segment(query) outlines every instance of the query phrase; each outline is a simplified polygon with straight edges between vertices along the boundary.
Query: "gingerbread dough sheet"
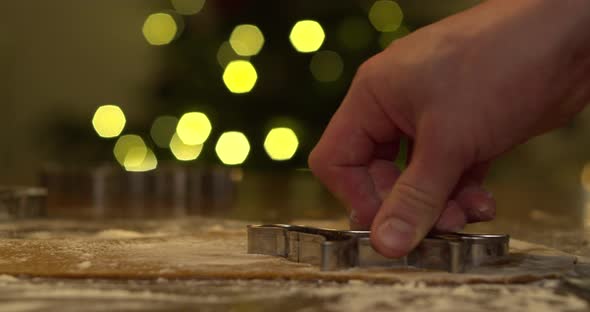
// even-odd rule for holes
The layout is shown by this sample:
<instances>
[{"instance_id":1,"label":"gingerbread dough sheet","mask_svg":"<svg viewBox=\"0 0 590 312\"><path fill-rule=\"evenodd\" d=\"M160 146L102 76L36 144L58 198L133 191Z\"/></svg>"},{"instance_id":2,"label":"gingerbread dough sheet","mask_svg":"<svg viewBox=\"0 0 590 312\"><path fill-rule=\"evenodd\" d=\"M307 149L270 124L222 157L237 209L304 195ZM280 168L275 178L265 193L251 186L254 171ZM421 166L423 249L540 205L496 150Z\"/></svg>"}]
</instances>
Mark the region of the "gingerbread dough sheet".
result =
<instances>
[{"instance_id":1,"label":"gingerbread dough sheet","mask_svg":"<svg viewBox=\"0 0 590 312\"><path fill-rule=\"evenodd\" d=\"M526 282L547 278L555 278L575 269L578 260L575 256L542 246L511 239L511 255L506 262L489 267L481 268L461 274L411 269L372 268L368 269L357 268L333 272L321 272L314 266L290 262L284 259L270 256L246 254L246 223L236 222L208 222L195 227L185 226L192 230L169 230L174 222L170 221L168 226L156 231L144 232L119 229L105 229L85 235L51 235L51 232L33 233L26 237L0 239L0 274L21 275L44 277L78 278L175 279L274 279L343 281L358 280L387 283L404 282L423 282L432 284L487 283L511 283Z\"/></svg>"}]
</instances>

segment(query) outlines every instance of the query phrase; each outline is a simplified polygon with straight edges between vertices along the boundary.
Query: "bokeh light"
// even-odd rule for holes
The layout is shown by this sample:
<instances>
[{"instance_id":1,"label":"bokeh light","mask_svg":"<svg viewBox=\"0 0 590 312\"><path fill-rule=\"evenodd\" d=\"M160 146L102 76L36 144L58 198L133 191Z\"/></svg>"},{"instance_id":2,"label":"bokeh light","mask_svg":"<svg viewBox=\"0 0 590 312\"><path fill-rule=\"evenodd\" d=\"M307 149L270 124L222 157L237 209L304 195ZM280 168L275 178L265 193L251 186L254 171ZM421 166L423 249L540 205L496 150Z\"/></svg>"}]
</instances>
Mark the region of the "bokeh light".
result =
<instances>
[{"instance_id":1,"label":"bokeh light","mask_svg":"<svg viewBox=\"0 0 590 312\"><path fill-rule=\"evenodd\" d=\"M115 105L103 105L98 108L93 116L92 123L95 130L100 137L107 138L111 138L119 136L123 130L125 126L126 122L126 118L121 108Z\"/></svg>"},{"instance_id":2,"label":"bokeh light","mask_svg":"<svg viewBox=\"0 0 590 312\"><path fill-rule=\"evenodd\" d=\"M590 163L587 163L583 168L581 173L580 180L583 187L585 191L590 192Z\"/></svg>"},{"instance_id":3,"label":"bokeh light","mask_svg":"<svg viewBox=\"0 0 590 312\"><path fill-rule=\"evenodd\" d=\"M247 157L249 153L250 149L250 145L247 138L243 133L235 131L230 131L222 134L219 139L216 145L215 150L217 155L223 164L230 165L238 165L243 163Z\"/></svg>"},{"instance_id":4,"label":"bokeh light","mask_svg":"<svg viewBox=\"0 0 590 312\"><path fill-rule=\"evenodd\" d=\"M383 32L392 32L398 29L402 23L403 19L403 13L400 7L396 2L388 0L377 0L372 6L369 12L369 19L371 23L378 31Z\"/></svg>"},{"instance_id":5,"label":"bokeh light","mask_svg":"<svg viewBox=\"0 0 590 312\"><path fill-rule=\"evenodd\" d=\"M231 46L229 42L230 41L224 41L220 46L217 53L216 57L219 64L222 68L225 68L231 61L238 60L248 60L249 58L250 57L241 56L237 54Z\"/></svg>"},{"instance_id":6,"label":"bokeh light","mask_svg":"<svg viewBox=\"0 0 590 312\"><path fill-rule=\"evenodd\" d=\"M146 145L143 139L137 135L129 134L131 135L125 135L120 137L115 144L113 152L115 157L119 164L129 171L146 171L154 169L157 167L157 160L153 152Z\"/></svg>"},{"instance_id":7,"label":"bokeh light","mask_svg":"<svg viewBox=\"0 0 590 312\"><path fill-rule=\"evenodd\" d=\"M225 69L223 75L223 80L226 86L230 92L239 94L242 93L246 93L251 91L255 85L258 77L256 70L252 64L248 61L242 60L237 60L229 63Z\"/></svg>"},{"instance_id":8,"label":"bokeh light","mask_svg":"<svg viewBox=\"0 0 590 312\"><path fill-rule=\"evenodd\" d=\"M379 39L379 44L382 49L385 49L394 41L405 36L410 33L410 31L406 26L402 25L396 31L392 32L384 32L380 34Z\"/></svg>"},{"instance_id":9,"label":"bokeh light","mask_svg":"<svg viewBox=\"0 0 590 312\"><path fill-rule=\"evenodd\" d=\"M139 146L134 146L129 148L126 155L124 159L124 165L126 168L131 167L136 167L141 165L145 159L147 154L147 147L144 145L137 145Z\"/></svg>"},{"instance_id":10,"label":"bokeh light","mask_svg":"<svg viewBox=\"0 0 590 312\"><path fill-rule=\"evenodd\" d=\"M208 117L204 113L198 112L191 112L183 115L180 119L176 128L176 132L178 136L184 144L191 145L197 145L202 144L206 141L210 134L212 129L212 125Z\"/></svg>"},{"instance_id":11,"label":"bokeh light","mask_svg":"<svg viewBox=\"0 0 590 312\"><path fill-rule=\"evenodd\" d=\"M195 160L200 154L202 150L203 146L202 144L190 145L185 144L178 136L177 134L174 134L170 142L169 146L171 151L175 158L181 161L188 161Z\"/></svg>"},{"instance_id":12,"label":"bokeh light","mask_svg":"<svg viewBox=\"0 0 590 312\"><path fill-rule=\"evenodd\" d=\"M144 23L142 31L145 38L149 44L154 45L165 45L169 43L174 39L176 35L178 30L178 26L174 17L169 14L165 13L155 13L148 16Z\"/></svg>"},{"instance_id":13,"label":"bokeh light","mask_svg":"<svg viewBox=\"0 0 590 312\"><path fill-rule=\"evenodd\" d=\"M145 146L137 146L131 148L128 152L125 158L124 167L126 171L137 172L143 172L152 170L156 169L158 164L157 159L153 151Z\"/></svg>"},{"instance_id":14,"label":"bokeh light","mask_svg":"<svg viewBox=\"0 0 590 312\"><path fill-rule=\"evenodd\" d=\"M236 26L232 32L229 41L231 46L236 53L241 56L252 56L258 54L262 48L264 44L264 37L262 33L258 27L254 25L245 24Z\"/></svg>"},{"instance_id":15,"label":"bokeh light","mask_svg":"<svg viewBox=\"0 0 590 312\"><path fill-rule=\"evenodd\" d=\"M154 121L151 127L150 131L150 135L152 139L157 146L161 148L168 148L173 135L175 134L178 121L177 117L169 116L160 116Z\"/></svg>"},{"instance_id":16,"label":"bokeh light","mask_svg":"<svg viewBox=\"0 0 590 312\"><path fill-rule=\"evenodd\" d=\"M310 20L303 20L296 23L293 27L291 31L289 39L294 47L298 52L307 53L314 52L318 50L323 43L325 38L325 34L323 29L321 25L316 21Z\"/></svg>"},{"instance_id":17,"label":"bokeh light","mask_svg":"<svg viewBox=\"0 0 590 312\"><path fill-rule=\"evenodd\" d=\"M311 60L310 67L312 74L316 80L323 82L329 82L337 80L342 74L343 70L343 63L342 59L339 54L333 51L322 51L315 53Z\"/></svg>"},{"instance_id":18,"label":"bokeh light","mask_svg":"<svg viewBox=\"0 0 590 312\"><path fill-rule=\"evenodd\" d=\"M352 17L346 19L339 24L337 32L338 38L343 47L350 50L360 50L368 47L373 38L374 30L366 17Z\"/></svg>"},{"instance_id":19,"label":"bokeh light","mask_svg":"<svg viewBox=\"0 0 590 312\"><path fill-rule=\"evenodd\" d=\"M193 15L199 13L203 7L205 3L205 0L170 0L171 4L177 13L184 15Z\"/></svg>"},{"instance_id":20,"label":"bokeh light","mask_svg":"<svg viewBox=\"0 0 590 312\"><path fill-rule=\"evenodd\" d=\"M143 161L136 166L127 166L126 164L125 169L128 171L137 172L141 172L150 171L156 169L158 164L157 158L152 150L148 148L146 151Z\"/></svg>"},{"instance_id":21,"label":"bokeh light","mask_svg":"<svg viewBox=\"0 0 590 312\"><path fill-rule=\"evenodd\" d=\"M278 161L282 161L291 159L294 155L297 150L299 143L297 136L293 130L289 128L283 127L272 129L268 134L264 142L264 146L265 150L271 159Z\"/></svg>"}]
</instances>

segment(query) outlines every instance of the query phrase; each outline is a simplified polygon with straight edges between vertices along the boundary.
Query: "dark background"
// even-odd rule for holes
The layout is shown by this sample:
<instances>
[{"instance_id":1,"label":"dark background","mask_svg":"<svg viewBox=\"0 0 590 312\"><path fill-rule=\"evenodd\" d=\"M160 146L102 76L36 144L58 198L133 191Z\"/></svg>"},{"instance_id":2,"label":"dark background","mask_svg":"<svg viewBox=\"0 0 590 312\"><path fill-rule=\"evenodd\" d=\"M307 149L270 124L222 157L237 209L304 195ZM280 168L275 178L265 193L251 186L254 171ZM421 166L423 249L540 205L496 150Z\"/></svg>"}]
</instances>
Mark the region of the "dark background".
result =
<instances>
[{"instance_id":1,"label":"dark background","mask_svg":"<svg viewBox=\"0 0 590 312\"><path fill-rule=\"evenodd\" d=\"M101 139L90 124L95 110L103 104L117 104L125 113L127 121L123 134L139 134L154 151L161 165L178 163L169 150L155 147L148 134L152 123L160 115L180 116L189 111L205 111L214 127L198 159L182 166L221 165L214 151L215 142L223 131L239 130L248 137L251 147L249 156L240 167L247 170L277 174L306 168L306 157L344 95L357 67L370 56L379 52L387 41L473 4L478 1L399 1L405 15L401 31L383 34L373 28L367 16L373 0L323 1L264 1L208 0L198 14L185 16L177 14L169 1L126 0L84 1L67 0L37 1L1 1L2 23L0 30L0 181L4 184L37 184L40 171L49 164L85 168L107 163L117 164L112 154L116 139ZM576 218L585 222L586 196L583 169L589 158L590 114L586 110L564 128L537 138L511 152L497 162L491 173L489 184L501 203L509 203L512 210L527 204L532 195L558 215L576 206ZM217 61L218 48L227 40L234 27L240 24L256 24L264 35L265 43L260 53L250 58L258 73L258 80L253 90L245 94L231 94L220 79L224 71ZM318 82L308 69L313 55L298 53L289 42L289 33L294 22L312 18L322 25L327 37L319 50L339 53L344 65L342 75L334 82ZM263 150L264 138L270 127L284 124L295 130L299 140L299 149L291 160L280 162L272 161ZM174 16L183 28L169 45L155 46L148 44L142 33L142 27L149 14L165 12ZM353 19L358 27L341 34L342 24ZM355 48L347 47L346 38L363 43Z\"/></svg>"}]
</instances>

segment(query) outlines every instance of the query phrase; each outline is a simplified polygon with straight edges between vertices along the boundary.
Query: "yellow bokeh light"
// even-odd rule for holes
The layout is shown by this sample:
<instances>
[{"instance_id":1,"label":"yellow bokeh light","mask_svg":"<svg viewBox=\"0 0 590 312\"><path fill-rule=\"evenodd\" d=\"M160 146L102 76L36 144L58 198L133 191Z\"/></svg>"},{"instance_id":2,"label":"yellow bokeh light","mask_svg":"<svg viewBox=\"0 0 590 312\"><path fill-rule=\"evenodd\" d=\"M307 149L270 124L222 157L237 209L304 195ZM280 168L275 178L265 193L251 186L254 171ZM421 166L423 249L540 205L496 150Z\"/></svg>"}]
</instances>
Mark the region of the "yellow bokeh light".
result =
<instances>
[{"instance_id":1,"label":"yellow bokeh light","mask_svg":"<svg viewBox=\"0 0 590 312\"><path fill-rule=\"evenodd\" d=\"M125 156L123 164L125 168L129 168L138 167L143 163L146 157L148 152L148 148L144 145L137 145L139 146L134 146L130 148L129 149Z\"/></svg>"},{"instance_id":2,"label":"yellow bokeh light","mask_svg":"<svg viewBox=\"0 0 590 312\"><path fill-rule=\"evenodd\" d=\"M296 23L293 27L291 31L289 39L294 47L298 52L307 53L316 51L320 48L323 43L325 38L325 34L323 29L321 25L317 22L312 20L304 20Z\"/></svg>"},{"instance_id":3,"label":"yellow bokeh light","mask_svg":"<svg viewBox=\"0 0 590 312\"><path fill-rule=\"evenodd\" d=\"M341 75L343 71L343 63L342 59L338 53L331 51L321 51L313 55L311 60L310 67L312 74L316 80L323 82L329 82L337 80Z\"/></svg>"},{"instance_id":4,"label":"yellow bokeh light","mask_svg":"<svg viewBox=\"0 0 590 312\"><path fill-rule=\"evenodd\" d=\"M115 157L118 162L122 166L128 171L147 171L155 169L157 166L157 160L153 152L146 145L143 139L137 135L125 135L118 138L113 151Z\"/></svg>"},{"instance_id":5,"label":"yellow bokeh light","mask_svg":"<svg viewBox=\"0 0 590 312\"><path fill-rule=\"evenodd\" d=\"M268 134L264 142L264 147L267 153L271 159L278 161L282 161L291 159L294 155L298 147L299 143L298 139L295 133L292 129L284 127L272 129Z\"/></svg>"},{"instance_id":6,"label":"yellow bokeh light","mask_svg":"<svg viewBox=\"0 0 590 312\"><path fill-rule=\"evenodd\" d=\"M157 168L158 162L156 157L154 153L151 149L147 149L147 152L143 162L138 166L134 167L126 167L126 170L129 171L144 172L153 170Z\"/></svg>"},{"instance_id":7,"label":"yellow bokeh light","mask_svg":"<svg viewBox=\"0 0 590 312\"><path fill-rule=\"evenodd\" d=\"M217 55L217 60L219 64L222 68L225 68L231 61L238 60L248 60L249 58L250 57L241 56L236 53L228 41L226 41L221 44L218 50Z\"/></svg>"},{"instance_id":8,"label":"yellow bokeh light","mask_svg":"<svg viewBox=\"0 0 590 312\"><path fill-rule=\"evenodd\" d=\"M215 150L217 155L221 161L223 163L227 165L238 165L243 163L247 157L249 153L250 149L250 145L246 137L243 133L234 131L229 131L231 132L226 132L221 135L216 145Z\"/></svg>"},{"instance_id":9,"label":"yellow bokeh light","mask_svg":"<svg viewBox=\"0 0 590 312\"><path fill-rule=\"evenodd\" d=\"M383 32L392 32L398 29L402 23L403 19L403 13L400 7L396 2L388 0L377 0L372 6L369 12L369 19L372 24L378 31Z\"/></svg>"},{"instance_id":10,"label":"yellow bokeh light","mask_svg":"<svg viewBox=\"0 0 590 312\"><path fill-rule=\"evenodd\" d=\"M203 146L202 144L192 145L187 145L179 138L177 134L174 134L170 142L170 149L176 159L183 161L188 161L195 160L200 154L202 150Z\"/></svg>"},{"instance_id":11,"label":"yellow bokeh light","mask_svg":"<svg viewBox=\"0 0 590 312\"><path fill-rule=\"evenodd\" d=\"M150 130L150 135L152 139L157 146L161 148L168 148L172 137L175 133L178 122L178 118L171 116L160 116L154 121Z\"/></svg>"},{"instance_id":12,"label":"yellow bokeh light","mask_svg":"<svg viewBox=\"0 0 590 312\"><path fill-rule=\"evenodd\" d=\"M165 45L171 42L175 37L178 30L178 26L173 16L169 14L165 13L155 13L148 16L144 23L142 31L145 38L149 44L154 45Z\"/></svg>"},{"instance_id":13,"label":"yellow bokeh light","mask_svg":"<svg viewBox=\"0 0 590 312\"><path fill-rule=\"evenodd\" d=\"M229 41L231 46L236 53L241 56L252 56L258 54L262 48L264 43L264 37L258 26L245 24L236 26L232 32Z\"/></svg>"},{"instance_id":14,"label":"yellow bokeh light","mask_svg":"<svg viewBox=\"0 0 590 312\"><path fill-rule=\"evenodd\" d=\"M191 112L183 115L180 119L176 128L176 132L178 136L184 144L191 145L197 145L202 144L206 141L210 134L212 129L211 123L206 115L202 113L198 112Z\"/></svg>"},{"instance_id":15,"label":"yellow bokeh light","mask_svg":"<svg viewBox=\"0 0 590 312\"><path fill-rule=\"evenodd\" d=\"M92 123L95 130L100 137L107 138L111 138L119 136L123 130L125 126L126 122L126 118L121 108L115 105L103 105L98 108L93 116Z\"/></svg>"},{"instance_id":16,"label":"yellow bokeh light","mask_svg":"<svg viewBox=\"0 0 590 312\"><path fill-rule=\"evenodd\" d=\"M587 192L590 192L590 163L587 163L583 168L580 179L583 187Z\"/></svg>"},{"instance_id":17,"label":"yellow bokeh light","mask_svg":"<svg viewBox=\"0 0 590 312\"><path fill-rule=\"evenodd\" d=\"M226 86L230 92L235 93L246 93L251 91L255 85L258 77L256 70L252 64L248 61L242 60L237 60L229 63L225 69L223 75L223 80Z\"/></svg>"},{"instance_id":18,"label":"yellow bokeh light","mask_svg":"<svg viewBox=\"0 0 590 312\"><path fill-rule=\"evenodd\" d=\"M126 158L124 167L126 171L135 172L143 172L153 170L157 168L158 162L156 157L152 150L148 148L143 149L139 148L135 148L130 150Z\"/></svg>"},{"instance_id":19,"label":"yellow bokeh light","mask_svg":"<svg viewBox=\"0 0 590 312\"><path fill-rule=\"evenodd\" d=\"M205 3L205 0L170 0L171 3L176 12L183 15L191 15L196 14L201 11Z\"/></svg>"}]
</instances>

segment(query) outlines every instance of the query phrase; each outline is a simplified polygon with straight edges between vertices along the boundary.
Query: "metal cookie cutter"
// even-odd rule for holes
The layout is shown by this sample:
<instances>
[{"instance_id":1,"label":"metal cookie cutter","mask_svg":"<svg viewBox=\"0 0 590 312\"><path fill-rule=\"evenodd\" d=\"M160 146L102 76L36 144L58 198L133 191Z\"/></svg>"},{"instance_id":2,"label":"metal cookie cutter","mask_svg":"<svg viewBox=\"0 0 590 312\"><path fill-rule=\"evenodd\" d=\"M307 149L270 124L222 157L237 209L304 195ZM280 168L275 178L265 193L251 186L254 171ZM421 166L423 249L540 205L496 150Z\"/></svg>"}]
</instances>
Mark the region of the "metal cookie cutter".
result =
<instances>
[{"instance_id":1,"label":"metal cookie cutter","mask_svg":"<svg viewBox=\"0 0 590 312\"><path fill-rule=\"evenodd\" d=\"M47 215L45 202L47 194L47 189L36 187L1 186L0 186L0 221L18 219L42 217Z\"/></svg>"},{"instance_id":2,"label":"metal cookie cutter","mask_svg":"<svg viewBox=\"0 0 590 312\"><path fill-rule=\"evenodd\" d=\"M509 248L509 236L501 234L466 234L462 233L434 234L427 237L407 256L395 259L386 258L375 251L370 244L370 231L344 231L292 225L274 224L270 225L248 225L248 253L255 254L261 254L284 257L295 262L307 263L319 266L321 270L327 271L355 267L412 267L437 270L442 270L454 273L460 273L471 267L476 267L495 262L507 256Z\"/></svg>"}]
</instances>

